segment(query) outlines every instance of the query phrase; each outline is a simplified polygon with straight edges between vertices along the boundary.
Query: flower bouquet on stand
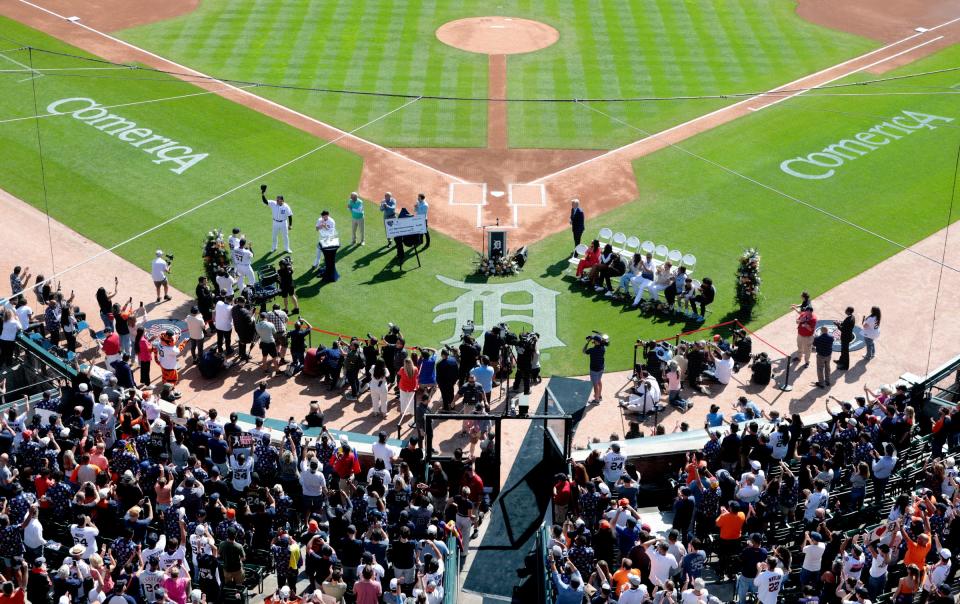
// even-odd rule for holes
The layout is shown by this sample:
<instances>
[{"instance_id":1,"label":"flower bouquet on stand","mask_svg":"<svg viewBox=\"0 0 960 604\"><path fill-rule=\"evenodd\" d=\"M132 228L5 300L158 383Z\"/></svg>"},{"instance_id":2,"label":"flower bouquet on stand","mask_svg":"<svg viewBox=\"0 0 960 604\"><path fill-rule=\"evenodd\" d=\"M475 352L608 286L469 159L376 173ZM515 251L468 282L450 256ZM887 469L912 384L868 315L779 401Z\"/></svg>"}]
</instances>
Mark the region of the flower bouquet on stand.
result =
<instances>
[{"instance_id":1,"label":"flower bouquet on stand","mask_svg":"<svg viewBox=\"0 0 960 604\"><path fill-rule=\"evenodd\" d=\"M509 276L518 273L520 269L519 265L512 258L509 253L503 255L496 258L490 258L479 253L476 263L477 267L476 273L485 277L498 276Z\"/></svg>"},{"instance_id":2,"label":"flower bouquet on stand","mask_svg":"<svg viewBox=\"0 0 960 604\"><path fill-rule=\"evenodd\" d=\"M760 301L760 291L761 279L759 273L761 256L755 248L749 248L740 257L736 273L736 281L735 296L740 308L742 317L748 318L752 316L754 308Z\"/></svg>"},{"instance_id":3,"label":"flower bouquet on stand","mask_svg":"<svg viewBox=\"0 0 960 604\"><path fill-rule=\"evenodd\" d=\"M207 277L210 282L214 284L217 273L222 269L227 269L230 265L229 251L226 243L223 238L221 229L213 229L207 233L203 248L202 258L205 271Z\"/></svg>"}]
</instances>

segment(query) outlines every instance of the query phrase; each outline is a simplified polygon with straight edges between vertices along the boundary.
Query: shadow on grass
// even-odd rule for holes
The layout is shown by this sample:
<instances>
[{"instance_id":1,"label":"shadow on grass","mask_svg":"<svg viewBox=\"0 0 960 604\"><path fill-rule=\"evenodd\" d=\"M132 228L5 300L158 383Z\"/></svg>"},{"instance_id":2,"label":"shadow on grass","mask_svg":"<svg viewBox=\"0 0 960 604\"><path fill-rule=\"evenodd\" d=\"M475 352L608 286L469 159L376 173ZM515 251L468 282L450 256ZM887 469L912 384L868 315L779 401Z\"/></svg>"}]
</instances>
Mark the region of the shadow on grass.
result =
<instances>
[{"instance_id":1,"label":"shadow on grass","mask_svg":"<svg viewBox=\"0 0 960 604\"><path fill-rule=\"evenodd\" d=\"M569 258L564 258L551 265L547 266L544 271L540 276L543 277L554 277L561 276L567 269L570 265Z\"/></svg>"}]
</instances>

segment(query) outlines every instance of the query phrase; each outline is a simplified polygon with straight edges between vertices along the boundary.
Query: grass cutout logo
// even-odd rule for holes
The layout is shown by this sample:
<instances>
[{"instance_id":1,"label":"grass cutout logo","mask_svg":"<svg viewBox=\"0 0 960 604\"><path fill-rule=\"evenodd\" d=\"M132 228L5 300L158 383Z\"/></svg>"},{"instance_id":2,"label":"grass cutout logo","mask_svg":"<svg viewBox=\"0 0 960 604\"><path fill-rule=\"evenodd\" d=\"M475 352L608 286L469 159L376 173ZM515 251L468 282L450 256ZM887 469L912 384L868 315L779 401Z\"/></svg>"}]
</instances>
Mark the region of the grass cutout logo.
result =
<instances>
[{"instance_id":1,"label":"grass cutout logo","mask_svg":"<svg viewBox=\"0 0 960 604\"><path fill-rule=\"evenodd\" d=\"M453 335L442 343L451 344L460 340L460 327L474 319L477 303L481 306L482 321L475 323L479 333L502 322L519 322L530 326L528 330L540 334L539 345L540 350L566 346L557 335L557 322L556 299L559 293L543 286L530 279L502 284L480 283L464 283L437 274L437 279L446 285L466 291L453 301L440 304L433 308L433 312L443 313L434 318L433 323L449 320L454 320ZM523 304L503 303L504 295L518 293L528 295L531 302Z\"/></svg>"}]
</instances>

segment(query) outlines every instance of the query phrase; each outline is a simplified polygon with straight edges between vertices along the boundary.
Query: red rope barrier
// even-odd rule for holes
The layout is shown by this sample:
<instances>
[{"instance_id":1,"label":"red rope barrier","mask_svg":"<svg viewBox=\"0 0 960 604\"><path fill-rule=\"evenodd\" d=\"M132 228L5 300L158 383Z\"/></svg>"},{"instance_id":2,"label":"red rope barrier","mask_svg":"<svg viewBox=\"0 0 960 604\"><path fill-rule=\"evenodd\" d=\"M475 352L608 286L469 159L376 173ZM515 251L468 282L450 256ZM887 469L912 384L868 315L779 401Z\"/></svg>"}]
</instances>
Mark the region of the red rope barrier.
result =
<instances>
[{"instance_id":1,"label":"red rope barrier","mask_svg":"<svg viewBox=\"0 0 960 604\"><path fill-rule=\"evenodd\" d=\"M677 338L704 331L710 330L739 322L735 320L724 322L710 326L704 327L689 331L680 333L670 337L661 339L654 341L657 343L673 340Z\"/></svg>"},{"instance_id":2,"label":"red rope barrier","mask_svg":"<svg viewBox=\"0 0 960 604\"><path fill-rule=\"evenodd\" d=\"M747 328L741 323L737 320L734 320L740 328L744 330L752 336L764 343L768 346L782 355L786 357L789 355L770 343L759 336L754 332Z\"/></svg>"}]
</instances>

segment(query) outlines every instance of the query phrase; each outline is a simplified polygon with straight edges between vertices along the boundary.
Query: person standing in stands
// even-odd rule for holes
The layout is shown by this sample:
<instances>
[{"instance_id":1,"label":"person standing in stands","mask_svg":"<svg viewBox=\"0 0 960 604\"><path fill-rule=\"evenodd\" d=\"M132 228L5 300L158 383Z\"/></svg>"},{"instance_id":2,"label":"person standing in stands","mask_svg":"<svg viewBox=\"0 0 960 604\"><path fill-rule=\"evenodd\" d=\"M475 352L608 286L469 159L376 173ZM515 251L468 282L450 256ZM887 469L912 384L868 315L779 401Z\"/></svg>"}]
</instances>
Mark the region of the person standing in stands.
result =
<instances>
[{"instance_id":1,"label":"person standing in stands","mask_svg":"<svg viewBox=\"0 0 960 604\"><path fill-rule=\"evenodd\" d=\"M574 248L573 257L577 257L576 247L580 246L582 235L585 229L585 216L583 211L580 207L580 203L579 199L575 198L571 200L571 212L569 222L571 226L574 242Z\"/></svg>"}]
</instances>

